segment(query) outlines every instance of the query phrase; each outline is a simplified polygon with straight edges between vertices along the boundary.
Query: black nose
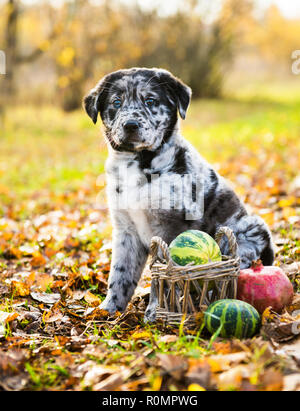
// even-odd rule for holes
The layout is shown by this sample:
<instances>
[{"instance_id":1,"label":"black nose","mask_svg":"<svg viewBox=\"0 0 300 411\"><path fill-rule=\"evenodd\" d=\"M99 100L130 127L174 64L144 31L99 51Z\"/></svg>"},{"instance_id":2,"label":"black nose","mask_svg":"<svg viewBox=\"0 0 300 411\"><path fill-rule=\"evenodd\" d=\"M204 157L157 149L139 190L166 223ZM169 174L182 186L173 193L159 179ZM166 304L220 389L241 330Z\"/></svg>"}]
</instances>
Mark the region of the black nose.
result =
<instances>
[{"instance_id":1,"label":"black nose","mask_svg":"<svg viewBox=\"0 0 300 411\"><path fill-rule=\"evenodd\" d=\"M125 131L130 133L136 131L139 127L139 125L137 121L133 120L128 120L124 125L124 127Z\"/></svg>"}]
</instances>

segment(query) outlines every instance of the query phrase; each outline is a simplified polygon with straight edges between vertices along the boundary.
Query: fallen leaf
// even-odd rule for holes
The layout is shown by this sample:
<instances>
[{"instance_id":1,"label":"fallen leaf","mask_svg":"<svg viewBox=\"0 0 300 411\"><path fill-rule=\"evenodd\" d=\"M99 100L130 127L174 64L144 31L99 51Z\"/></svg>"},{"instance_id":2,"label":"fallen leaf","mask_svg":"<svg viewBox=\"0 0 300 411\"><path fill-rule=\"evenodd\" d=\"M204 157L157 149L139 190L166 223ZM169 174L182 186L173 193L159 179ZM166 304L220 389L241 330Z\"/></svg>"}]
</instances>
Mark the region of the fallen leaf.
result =
<instances>
[{"instance_id":1,"label":"fallen leaf","mask_svg":"<svg viewBox=\"0 0 300 411\"><path fill-rule=\"evenodd\" d=\"M95 385L93 388L94 391L111 391L116 389L121 385L122 385L125 380L123 374L121 373L118 373L111 375L107 378L101 382Z\"/></svg>"},{"instance_id":2,"label":"fallen leaf","mask_svg":"<svg viewBox=\"0 0 300 411\"><path fill-rule=\"evenodd\" d=\"M213 355L206 358L207 361L211 368L211 371L215 373L216 372L224 371L232 367L233 365L238 364L248 359L250 355L249 352L236 352L238 353L234 353L223 355Z\"/></svg>"},{"instance_id":3,"label":"fallen leaf","mask_svg":"<svg viewBox=\"0 0 300 411\"><path fill-rule=\"evenodd\" d=\"M296 310L293 316L286 312L280 315L273 311L268 307L264 312L262 316L262 320L261 335L270 339L276 342L281 342L288 341L296 337L300 334L300 313L299 311L298 316Z\"/></svg>"},{"instance_id":4,"label":"fallen leaf","mask_svg":"<svg viewBox=\"0 0 300 411\"><path fill-rule=\"evenodd\" d=\"M7 324L16 319L19 315L19 314L15 312L15 313L0 311L0 337L1 337L5 336L6 332L6 324Z\"/></svg>"},{"instance_id":5,"label":"fallen leaf","mask_svg":"<svg viewBox=\"0 0 300 411\"><path fill-rule=\"evenodd\" d=\"M295 373L297 374L292 374L284 376L283 379L283 391L299 391L300 389L300 373Z\"/></svg>"},{"instance_id":6,"label":"fallen leaf","mask_svg":"<svg viewBox=\"0 0 300 411\"><path fill-rule=\"evenodd\" d=\"M93 365L88 371L85 375L83 380L82 382L83 386L88 387L92 387L102 379L102 377L106 376L106 377L117 372L119 368L99 365Z\"/></svg>"},{"instance_id":7,"label":"fallen leaf","mask_svg":"<svg viewBox=\"0 0 300 411\"><path fill-rule=\"evenodd\" d=\"M35 300L41 302L45 304L54 304L59 301L61 297L60 294L56 293L48 293L42 292L44 293L34 292L33 292L29 295Z\"/></svg>"},{"instance_id":8,"label":"fallen leaf","mask_svg":"<svg viewBox=\"0 0 300 411\"><path fill-rule=\"evenodd\" d=\"M188 391L206 391L205 388L204 389L201 385L197 384L190 384L188 387Z\"/></svg>"},{"instance_id":9,"label":"fallen leaf","mask_svg":"<svg viewBox=\"0 0 300 411\"><path fill-rule=\"evenodd\" d=\"M194 384L200 386L204 389L209 389L211 385L211 368L208 362L204 360L193 359L189 359L188 362L188 368L187 372L185 376L188 384L193 385Z\"/></svg>"},{"instance_id":10,"label":"fallen leaf","mask_svg":"<svg viewBox=\"0 0 300 411\"><path fill-rule=\"evenodd\" d=\"M46 260L44 256L43 255L39 253L35 253L33 258L31 260L31 265L34 267L38 267L42 266L46 264Z\"/></svg>"},{"instance_id":11,"label":"fallen leaf","mask_svg":"<svg viewBox=\"0 0 300 411\"><path fill-rule=\"evenodd\" d=\"M281 372L273 368L272 368L265 370L260 377L260 383L263 387L265 391L280 391L283 387L283 376Z\"/></svg>"},{"instance_id":12,"label":"fallen leaf","mask_svg":"<svg viewBox=\"0 0 300 411\"><path fill-rule=\"evenodd\" d=\"M252 369L252 368L247 365L238 365L238 366L231 368L228 370L222 373L217 376L218 388L223 391L226 390L239 389L241 385L243 379L249 379L251 375Z\"/></svg>"},{"instance_id":13,"label":"fallen leaf","mask_svg":"<svg viewBox=\"0 0 300 411\"><path fill-rule=\"evenodd\" d=\"M89 291L87 291L84 296L85 301L90 305L93 307L98 307L96 306L100 305L101 301L99 297L93 294Z\"/></svg>"},{"instance_id":14,"label":"fallen leaf","mask_svg":"<svg viewBox=\"0 0 300 411\"><path fill-rule=\"evenodd\" d=\"M152 334L150 332L146 331L141 331L143 332L134 332L131 336L131 338L136 339L134 340L141 339L147 339L151 338Z\"/></svg>"},{"instance_id":15,"label":"fallen leaf","mask_svg":"<svg viewBox=\"0 0 300 411\"><path fill-rule=\"evenodd\" d=\"M178 337L175 335L170 335L166 334L168 335L161 336L159 340L160 342L169 343L170 343L174 342L178 340Z\"/></svg>"},{"instance_id":16,"label":"fallen leaf","mask_svg":"<svg viewBox=\"0 0 300 411\"><path fill-rule=\"evenodd\" d=\"M158 359L160 360L160 364L163 369L176 380L180 380L186 371L188 367L188 365L187 360L183 357L170 354L157 354Z\"/></svg>"},{"instance_id":17,"label":"fallen leaf","mask_svg":"<svg viewBox=\"0 0 300 411\"><path fill-rule=\"evenodd\" d=\"M30 286L27 284L23 282L16 281L12 281L11 286L12 284L12 292L13 292L15 296L23 296L21 297L28 296L30 293Z\"/></svg>"}]
</instances>

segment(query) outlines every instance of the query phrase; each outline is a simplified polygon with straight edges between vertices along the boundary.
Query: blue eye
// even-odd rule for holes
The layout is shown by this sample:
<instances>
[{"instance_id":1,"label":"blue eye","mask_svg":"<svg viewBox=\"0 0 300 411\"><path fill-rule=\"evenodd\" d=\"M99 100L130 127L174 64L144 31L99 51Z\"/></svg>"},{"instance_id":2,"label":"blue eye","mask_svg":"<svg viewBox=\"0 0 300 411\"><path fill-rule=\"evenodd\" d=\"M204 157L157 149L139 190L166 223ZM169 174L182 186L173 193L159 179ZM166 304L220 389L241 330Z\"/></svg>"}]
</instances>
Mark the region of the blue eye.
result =
<instances>
[{"instance_id":1,"label":"blue eye","mask_svg":"<svg viewBox=\"0 0 300 411\"><path fill-rule=\"evenodd\" d=\"M120 108L121 107L121 103L122 103L120 99L115 99L113 102L113 106L116 108Z\"/></svg>"},{"instance_id":2,"label":"blue eye","mask_svg":"<svg viewBox=\"0 0 300 411\"><path fill-rule=\"evenodd\" d=\"M152 98L148 98L145 100L145 104L149 107L151 107L155 102L156 101Z\"/></svg>"}]
</instances>

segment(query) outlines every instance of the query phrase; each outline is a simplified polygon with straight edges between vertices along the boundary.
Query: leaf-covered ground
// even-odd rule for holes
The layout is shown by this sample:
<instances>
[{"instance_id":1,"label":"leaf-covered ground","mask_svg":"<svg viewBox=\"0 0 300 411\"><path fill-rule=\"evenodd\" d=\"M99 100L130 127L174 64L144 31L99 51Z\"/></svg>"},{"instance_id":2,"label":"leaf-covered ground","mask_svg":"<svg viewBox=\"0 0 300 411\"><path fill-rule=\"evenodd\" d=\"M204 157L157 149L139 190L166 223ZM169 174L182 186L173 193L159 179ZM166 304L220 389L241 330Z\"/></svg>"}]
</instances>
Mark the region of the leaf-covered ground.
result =
<instances>
[{"instance_id":1,"label":"leaf-covered ground","mask_svg":"<svg viewBox=\"0 0 300 411\"><path fill-rule=\"evenodd\" d=\"M281 390L300 389L300 341L296 334L300 299L300 226L299 210L300 206L300 95L290 99L238 99L194 102L183 126L185 135L218 170L229 179L251 210L261 215L271 227L277 247L276 264L284 268L294 286L295 296L293 306L281 317L266 311L261 334L250 340L225 340L200 330L188 331L182 327L168 328L160 324L148 326L143 323L143 313L149 297L150 273L146 270L133 299L125 313L109 318L99 310L90 311L105 297L111 254L111 229L103 193L105 184L103 175L106 150L99 134L82 112L65 115L54 108L19 107L7 112L0 140L0 388L6 390Z\"/></svg>"}]
</instances>

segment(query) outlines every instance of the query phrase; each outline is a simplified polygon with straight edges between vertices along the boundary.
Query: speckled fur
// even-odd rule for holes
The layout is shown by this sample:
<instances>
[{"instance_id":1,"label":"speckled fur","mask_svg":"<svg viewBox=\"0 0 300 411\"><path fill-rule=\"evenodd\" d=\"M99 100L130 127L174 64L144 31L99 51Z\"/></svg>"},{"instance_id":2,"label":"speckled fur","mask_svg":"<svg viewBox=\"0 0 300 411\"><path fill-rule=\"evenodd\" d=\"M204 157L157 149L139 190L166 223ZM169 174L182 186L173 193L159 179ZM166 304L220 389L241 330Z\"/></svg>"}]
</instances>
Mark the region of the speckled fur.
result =
<instances>
[{"instance_id":1,"label":"speckled fur","mask_svg":"<svg viewBox=\"0 0 300 411\"><path fill-rule=\"evenodd\" d=\"M262 219L257 216L248 215L244 206L227 183L199 154L180 134L177 112L184 118L191 98L191 90L166 70L156 69L133 68L114 72L104 77L84 99L85 109L95 124L100 113L105 129L105 135L109 149L109 156L106 164L107 182L107 192L113 228L113 254L107 295L100 307L110 312L121 311L125 309L133 294L142 272L148 255L151 237L157 235L161 237L168 243L180 233L188 229L196 229L205 231L213 236L218 228L223 225L229 226L236 234L241 260L241 268L249 267L253 259L261 258L265 265L272 265L274 254L270 231ZM200 218L188 220L187 215L196 202L191 199L195 193L185 194L184 205L181 209L175 205L179 195L178 187L173 184L174 177L179 178L187 174L193 175L192 179L200 177L202 192L202 205ZM159 203L165 195L163 190L154 199L155 206L151 208L146 200L150 189L155 188L156 180L152 178L153 174L166 182L171 181L174 203L171 209L164 209ZM128 144L124 130L124 124L133 118L139 125L137 140ZM146 319L154 320L156 301L151 301L146 313ZM122 195L129 199L129 204L122 208ZM121 106L115 109L113 102L117 98L121 99ZM150 96L155 102L150 108L145 103ZM223 253L227 252L227 244L225 240L221 247Z\"/></svg>"}]
</instances>

